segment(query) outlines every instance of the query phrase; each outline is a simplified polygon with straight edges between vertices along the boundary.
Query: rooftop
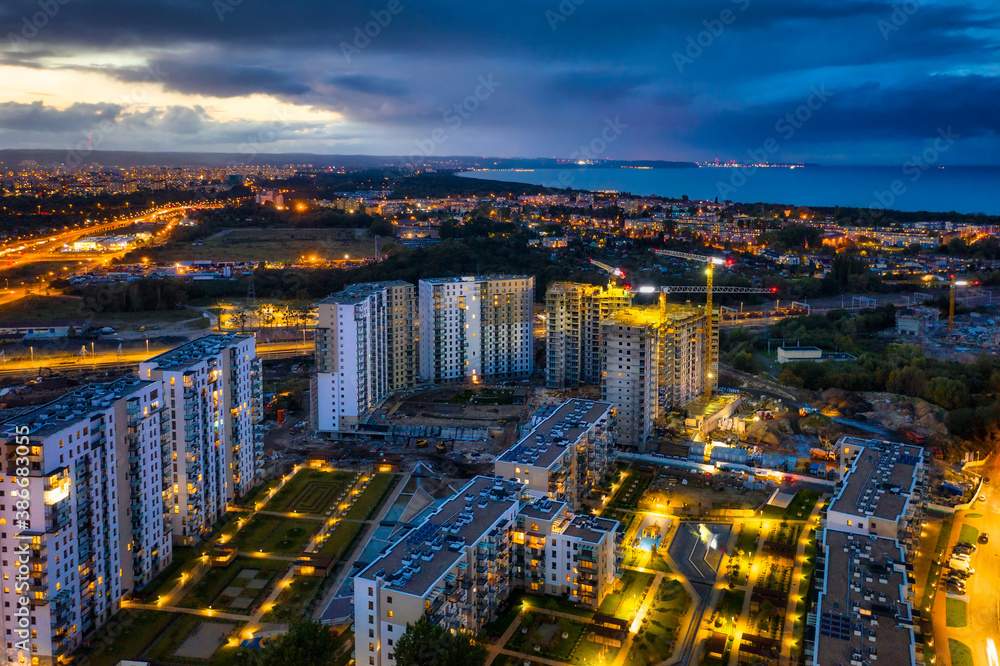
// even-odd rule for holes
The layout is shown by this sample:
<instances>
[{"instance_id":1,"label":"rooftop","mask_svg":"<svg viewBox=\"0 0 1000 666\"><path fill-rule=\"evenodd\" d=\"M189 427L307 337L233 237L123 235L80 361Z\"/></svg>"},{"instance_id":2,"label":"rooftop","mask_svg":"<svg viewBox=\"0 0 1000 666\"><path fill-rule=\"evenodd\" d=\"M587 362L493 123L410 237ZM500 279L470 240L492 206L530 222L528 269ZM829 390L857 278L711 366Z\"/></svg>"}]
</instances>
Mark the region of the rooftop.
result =
<instances>
[{"instance_id":1,"label":"rooftop","mask_svg":"<svg viewBox=\"0 0 1000 666\"><path fill-rule=\"evenodd\" d=\"M599 543L607 534L612 533L617 529L619 522L609 519L586 515L577 515L572 520L569 525L563 532L564 535L578 538L585 542L595 544Z\"/></svg>"},{"instance_id":2,"label":"rooftop","mask_svg":"<svg viewBox=\"0 0 1000 666\"><path fill-rule=\"evenodd\" d=\"M871 663L876 655L879 663L898 664L912 664L914 646L913 621L910 605L903 600L907 574L902 552L895 540L869 536L854 535L827 529L824 534L826 554L826 566L822 592L820 597L816 653L823 656L824 663Z\"/></svg>"},{"instance_id":3,"label":"rooftop","mask_svg":"<svg viewBox=\"0 0 1000 666\"><path fill-rule=\"evenodd\" d=\"M155 367L162 370L177 369L195 365L206 357L216 355L224 348L229 347L252 337L248 335L234 334L213 334L201 337L179 346L143 362L155 364Z\"/></svg>"},{"instance_id":4,"label":"rooftop","mask_svg":"<svg viewBox=\"0 0 1000 666\"><path fill-rule=\"evenodd\" d=\"M93 413L106 410L118 399L141 391L154 382L141 380L134 378L123 378L114 382L103 384L92 384L62 396L58 399L16 416L9 417L3 422L4 430L27 425L31 436L44 437L61 431L73 423L84 419L88 420Z\"/></svg>"},{"instance_id":5,"label":"rooftop","mask_svg":"<svg viewBox=\"0 0 1000 666\"><path fill-rule=\"evenodd\" d=\"M518 515L539 520L551 520L558 515L567 511L567 503L553 500L546 498L542 498L534 501L526 505L520 510Z\"/></svg>"},{"instance_id":6,"label":"rooftop","mask_svg":"<svg viewBox=\"0 0 1000 666\"><path fill-rule=\"evenodd\" d=\"M397 280L395 281L389 281L353 284L349 285L339 292L333 294L317 304L320 305L347 304L356 304L385 289L393 287L414 287L409 283Z\"/></svg>"},{"instance_id":7,"label":"rooftop","mask_svg":"<svg viewBox=\"0 0 1000 666\"><path fill-rule=\"evenodd\" d=\"M870 516L886 520L898 520L904 513L916 480L916 468L923 462L923 451L921 447L878 440L868 440L844 437L837 444L840 455L855 456L843 481L843 486L828 510L861 517Z\"/></svg>"},{"instance_id":8,"label":"rooftop","mask_svg":"<svg viewBox=\"0 0 1000 666\"><path fill-rule=\"evenodd\" d=\"M443 504L425 522L399 541L357 576L368 579L383 578L384 584L407 594L422 597L430 591L433 585L463 558L466 548L473 545L491 530L506 511L516 506L519 502L523 486L515 481L476 476L452 498Z\"/></svg>"},{"instance_id":9,"label":"rooftop","mask_svg":"<svg viewBox=\"0 0 1000 666\"><path fill-rule=\"evenodd\" d=\"M573 445L596 423L610 412L612 405L606 402L574 399L567 401L561 405L550 415L538 424L532 431L499 457L500 462L528 465L547 468L557 461L569 446Z\"/></svg>"},{"instance_id":10,"label":"rooftop","mask_svg":"<svg viewBox=\"0 0 1000 666\"><path fill-rule=\"evenodd\" d=\"M446 277L421 279L420 282L435 284L445 284L469 282L477 282L497 280L507 280L528 279L532 276L524 275L480 275L478 276Z\"/></svg>"}]
</instances>

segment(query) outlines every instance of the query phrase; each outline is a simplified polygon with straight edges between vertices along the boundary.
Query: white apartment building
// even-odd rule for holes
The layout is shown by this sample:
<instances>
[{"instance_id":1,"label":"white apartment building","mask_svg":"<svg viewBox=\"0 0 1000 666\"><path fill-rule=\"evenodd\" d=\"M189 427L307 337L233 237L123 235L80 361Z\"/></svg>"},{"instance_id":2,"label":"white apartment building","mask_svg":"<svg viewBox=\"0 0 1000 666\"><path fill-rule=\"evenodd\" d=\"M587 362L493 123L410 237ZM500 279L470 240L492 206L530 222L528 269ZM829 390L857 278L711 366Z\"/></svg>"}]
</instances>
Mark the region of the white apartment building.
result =
<instances>
[{"instance_id":1,"label":"white apartment building","mask_svg":"<svg viewBox=\"0 0 1000 666\"><path fill-rule=\"evenodd\" d=\"M502 276L489 276L427 279L419 281L419 360L420 378L425 381L442 382L502 378L527 377L533 370L533 343L532 332L534 289L534 278L529 276Z\"/></svg>"},{"instance_id":2,"label":"white apartment building","mask_svg":"<svg viewBox=\"0 0 1000 666\"><path fill-rule=\"evenodd\" d=\"M495 475L523 483L529 493L536 497L547 498L567 503L572 510L579 510L581 500L603 477L615 453L614 421L611 415L612 407L610 403L581 400L568 400L544 416L525 437L497 458L494 464Z\"/></svg>"},{"instance_id":3,"label":"white apartment building","mask_svg":"<svg viewBox=\"0 0 1000 666\"><path fill-rule=\"evenodd\" d=\"M395 666L394 647L408 625L425 616L448 629L475 633L495 617L516 583L540 594L555 594L595 608L612 587L618 566L618 522L610 520L569 514L565 503L544 499L529 501L520 482L476 476L418 526L357 575L354 581L355 663L361 666Z\"/></svg>"},{"instance_id":4,"label":"white apartment building","mask_svg":"<svg viewBox=\"0 0 1000 666\"><path fill-rule=\"evenodd\" d=\"M4 467L0 488L0 535L2 555L4 613L0 617L3 638L2 663L57 664L119 609L123 594L143 586L168 565L172 558L171 525L167 513L172 491L163 474L169 460L162 420L164 397L160 382L125 379L111 383L86 387L36 409L3 422ZM29 599L30 636L19 636L18 611L21 597ZM26 564L31 569L28 581L18 581L19 566ZM20 651L17 643L23 640L29 649ZM25 489L29 497L19 500Z\"/></svg>"},{"instance_id":5,"label":"white apartment building","mask_svg":"<svg viewBox=\"0 0 1000 666\"><path fill-rule=\"evenodd\" d=\"M611 285L604 287L579 283L557 282L551 284L546 292L546 387L558 389L600 383L602 368L600 323L622 308L632 305L633 297L628 291Z\"/></svg>"},{"instance_id":6,"label":"white apartment building","mask_svg":"<svg viewBox=\"0 0 1000 666\"><path fill-rule=\"evenodd\" d=\"M316 336L317 373L313 376L311 393L313 426L317 431L330 433L354 430L394 391L413 386L416 380L416 311L415 288L408 283L396 281L352 285L319 303Z\"/></svg>"},{"instance_id":7,"label":"white apartment building","mask_svg":"<svg viewBox=\"0 0 1000 666\"><path fill-rule=\"evenodd\" d=\"M667 410L695 399L701 392L706 381L704 372L705 318L702 309L689 306L660 304L661 306L622 308L601 323L601 340L603 361L602 400L613 404L619 429L619 442L624 445L638 447L643 445L649 437L656 421L664 416Z\"/></svg>"},{"instance_id":8,"label":"white apartment building","mask_svg":"<svg viewBox=\"0 0 1000 666\"><path fill-rule=\"evenodd\" d=\"M192 545L209 533L212 525L225 511L229 501L247 492L253 485L262 468L263 448L256 438L254 425L262 420L262 373L260 360L256 355L254 337L246 335L209 335L197 339L141 363L139 373L141 379L162 381L171 452L172 512L174 542L183 545Z\"/></svg>"},{"instance_id":9,"label":"white apartment building","mask_svg":"<svg viewBox=\"0 0 1000 666\"><path fill-rule=\"evenodd\" d=\"M844 437L837 443L841 475L835 495L824 515L824 528L817 534L816 594L806 630L805 657L810 666L830 666L843 663L888 663L913 666L923 661L914 631L918 621L913 612L912 562L920 537L925 466L922 447L883 441Z\"/></svg>"}]
</instances>

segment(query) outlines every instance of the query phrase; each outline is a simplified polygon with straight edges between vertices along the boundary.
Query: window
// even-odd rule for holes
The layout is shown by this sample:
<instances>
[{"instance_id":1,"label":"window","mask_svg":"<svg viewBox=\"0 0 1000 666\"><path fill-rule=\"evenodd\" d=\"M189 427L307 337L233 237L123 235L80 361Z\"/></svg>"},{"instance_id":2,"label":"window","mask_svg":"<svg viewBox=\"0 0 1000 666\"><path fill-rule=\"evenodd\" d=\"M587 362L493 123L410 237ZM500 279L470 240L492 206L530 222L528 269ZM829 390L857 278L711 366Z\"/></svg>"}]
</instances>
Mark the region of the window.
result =
<instances>
[{"instance_id":1,"label":"window","mask_svg":"<svg viewBox=\"0 0 1000 666\"><path fill-rule=\"evenodd\" d=\"M388 618L393 618L393 612L394 611L390 610L388 612Z\"/></svg>"},{"instance_id":2,"label":"window","mask_svg":"<svg viewBox=\"0 0 1000 666\"><path fill-rule=\"evenodd\" d=\"M370 651L374 651L375 650L375 646L373 642L370 642L369 645L369 649Z\"/></svg>"},{"instance_id":3,"label":"window","mask_svg":"<svg viewBox=\"0 0 1000 666\"><path fill-rule=\"evenodd\" d=\"M392 602L392 596L387 596L387 603L391 604Z\"/></svg>"}]
</instances>

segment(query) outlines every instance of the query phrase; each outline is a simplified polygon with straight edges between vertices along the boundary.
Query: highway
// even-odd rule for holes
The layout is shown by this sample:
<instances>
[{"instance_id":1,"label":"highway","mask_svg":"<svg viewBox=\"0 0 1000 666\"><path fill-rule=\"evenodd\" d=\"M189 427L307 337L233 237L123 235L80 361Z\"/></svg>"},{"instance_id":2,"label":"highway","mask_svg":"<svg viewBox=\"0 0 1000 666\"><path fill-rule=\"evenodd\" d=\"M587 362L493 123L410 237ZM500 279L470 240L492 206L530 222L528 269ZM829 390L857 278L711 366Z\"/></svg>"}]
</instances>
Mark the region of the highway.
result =
<instances>
[{"instance_id":1,"label":"highway","mask_svg":"<svg viewBox=\"0 0 1000 666\"><path fill-rule=\"evenodd\" d=\"M87 353L83 356L73 353L24 358L4 359L0 360L0 376L39 376L43 374L65 372L107 370L120 367L124 369L134 367L143 361L167 351L173 347L163 347L137 351L125 351L120 355L115 352L99 352L93 355ZM313 341L295 342L257 343L257 355L266 360L275 360L313 354L314 349Z\"/></svg>"}]
</instances>

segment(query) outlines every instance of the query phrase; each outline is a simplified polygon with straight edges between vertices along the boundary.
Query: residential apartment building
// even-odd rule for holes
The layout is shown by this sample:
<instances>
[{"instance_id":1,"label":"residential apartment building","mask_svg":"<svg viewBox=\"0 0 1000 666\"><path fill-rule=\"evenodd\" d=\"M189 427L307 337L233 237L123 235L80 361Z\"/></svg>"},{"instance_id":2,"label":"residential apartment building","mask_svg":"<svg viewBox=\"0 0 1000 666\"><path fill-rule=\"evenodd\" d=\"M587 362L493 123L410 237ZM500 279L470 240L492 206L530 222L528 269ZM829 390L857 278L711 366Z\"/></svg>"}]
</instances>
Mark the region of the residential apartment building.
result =
<instances>
[{"instance_id":1,"label":"residential apartment building","mask_svg":"<svg viewBox=\"0 0 1000 666\"><path fill-rule=\"evenodd\" d=\"M394 666L394 646L408 625L425 616L448 629L475 633L494 618L516 584L541 594L555 594L596 607L614 584L618 563L618 522L569 514L565 503L544 499L529 501L523 485L514 481L478 476L471 480L437 510L354 578L355 662L360 665Z\"/></svg>"},{"instance_id":2,"label":"residential apartment building","mask_svg":"<svg viewBox=\"0 0 1000 666\"><path fill-rule=\"evenodd\" d=\"M574 510L579 510L581 499L602 480L616 452L614 423L611 403L580 400L568 400L539 421L526 436L496 459L494 465L495 475L523 483L531 495L567 503Z\"/></svg>"},{"instance_id":3,"label":"residential apartment building","mask_svg":"<svg viewBox=\"0 0 1000 666\"><path fill-rule=\"evenodd\" d=\"M257 440L254 427L262 418L262 372L253 336L232 334L204 336L141 363L139 373L141 379L162 381L171 456L170 479L173 485L173 540L180 545L193 545L210 532L211 525L225 512L229 501L244 494L252 487L262 468L263 446Z\"/></svg>"},{"instance_id":4,"label":"residential apartment building","mask_svg":"<svg viewBox=\"0 0 1000 666\"><path fill-rule=\"evenodd\" d=\"M311 389L313 427L320 432L338 432L355 430L394 391L413 386L416 381L417 357L415 288L407 282L394 281L351 285L318 304L318 326L316 330L316 353L317 373L313 376Z\"/></svg>"},{"instance_id":5,"label":"residential apartment building","mask_svg":"<svg viewBox=\"0 0 1000 666\"><path fill-rule=\"evenodd\" d=\"M533 370L533 340L532 333L534 290L534 278L529 276L502 276L488 276L426 279L419 282L419 371L421 380L437 382L528 377Z\"/></svg>"},{"instance_id":6,"label":"residential apartment building","mask_svg":"<svg viewBox=\"0 0 1000 666\"><path fill-rule=\"evenodd\" d=\"M922 448L890 442L844 437L837 444L842 476L836 493L824 516L824 528L817 533L816 593L806 629L805 663L815 666L832 666L837 664L882 662L914 665L924 662L914 629L917 624L913 611L912 559L919 541L923 482L925 471Z\"/></svg>"},{"instance_id":7,"label":"residential apartment building","mask_svg":"<svg viewBox=\"0 0 1000 666\"><path fill-rule=\"evenodd\" d=\"M632 304L633 298L629 291L611 285L604 287L579 283L557 282L550 285L546 292L546 387L559 389L578 386L582 384L600 384L602 365L600 323L619 310Z\"/></svg>"},{"instance_id":8,"label":"residential apartment building","mask_svg":"<svg viewBox=\"0 0 1000 666\"><path fill-rule=\"evenodd\" d=\"M89 386L6 421L0 426L4 450L0 498L4 614L0 617L3 663L57 664L119 610L123 594L142 587L170 563L172 556L170 506L173 492L164 472L170 461L163 419L164 394L159 382L124 379L112 383ZM20 635L17 609L25 607L31 633ZM26 564L31 568L26 588L20 588L19 567ZM31 600L27 607L19 602L23 596ZM30 648L19 650L19 641ZM26 558L18 557L24 547Z\"/></svg>"},{"instance_id":9,"label":"residential apartment building","mask_svg":"<svg viewBox=\"0 0 1000 666\"><path fill-rule=\"evenodd\" d=\"M706 376L704 371L706 318L700 308L662 303L659 307L632 307L619 310L601 324L601 351L604 364L602 372L602 400L610 402L614 407L621 445L641 447L650 435L657 420L663 418L668 410L693 400L702 392ZM718 337L713 331L710 342L717 346ZM717 373L712 373L713 388L717 383Z\"/></svg>"}]
</instances>

